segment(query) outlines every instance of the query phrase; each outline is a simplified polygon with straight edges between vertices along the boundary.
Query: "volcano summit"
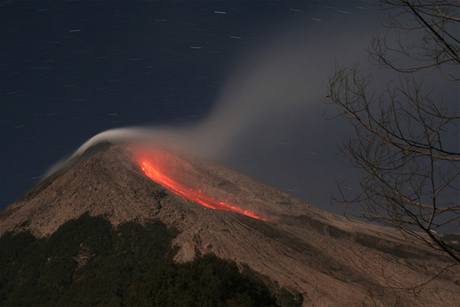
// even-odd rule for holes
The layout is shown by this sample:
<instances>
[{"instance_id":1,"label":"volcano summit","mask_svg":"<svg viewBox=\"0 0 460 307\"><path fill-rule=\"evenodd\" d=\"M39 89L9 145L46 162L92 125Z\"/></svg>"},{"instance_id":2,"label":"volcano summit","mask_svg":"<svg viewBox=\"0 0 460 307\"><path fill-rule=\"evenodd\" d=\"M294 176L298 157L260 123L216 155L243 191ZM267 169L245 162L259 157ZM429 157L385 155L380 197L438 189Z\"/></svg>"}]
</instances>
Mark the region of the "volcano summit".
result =
<instances>
[{"instance_id":1,"label":"volcano summit","mask_svg":"<svg viewBox=\"0 0 460 307\"><path fill-rule=\"evenodd\" d=\"M0 264L7 268L0 273L0 305L27 305L19 293L25 289L35 289L31 293L45 305L86 305L170 305L249 306L253 305L356 306L455 306L460 300L460 272L457 267L449 267L449 260L426 247L410 241L396 230L341 217L315 208L291 196L217 164L163 149L126 145L99 144L93 147L41 182L22 199L10 205L0 216ZM102 285L103 289L98 292L94 289Z\"/></svg>"}]
</instances>

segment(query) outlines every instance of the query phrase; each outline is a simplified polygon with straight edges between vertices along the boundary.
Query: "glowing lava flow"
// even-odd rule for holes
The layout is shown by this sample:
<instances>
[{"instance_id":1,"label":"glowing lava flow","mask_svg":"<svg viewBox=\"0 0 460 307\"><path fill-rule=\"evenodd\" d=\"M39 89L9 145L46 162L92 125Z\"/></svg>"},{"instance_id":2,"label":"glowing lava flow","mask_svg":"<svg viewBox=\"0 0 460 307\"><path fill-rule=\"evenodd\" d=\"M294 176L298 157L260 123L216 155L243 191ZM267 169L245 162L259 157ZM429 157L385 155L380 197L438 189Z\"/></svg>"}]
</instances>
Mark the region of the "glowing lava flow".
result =
<instances>
[{"instance_id":1,"label":"glowing lava flow","mask_svg":"<svg viewBox=\"0 0 460 307\"><path fill-rule=\"evenodd\" d=\"M218 201L200 191L195 190L180 183L165 174L160 169L156 168L154 164L147 160L144 159L139 162L141 168L146 176L185 199L195 202L207 208L217 210L233 212L247 216L254 219L263 220L267 220L266 218L255 213L249 210L243 209L233 204L230 204L222 201Z\"/></svg>"}]
</instances>

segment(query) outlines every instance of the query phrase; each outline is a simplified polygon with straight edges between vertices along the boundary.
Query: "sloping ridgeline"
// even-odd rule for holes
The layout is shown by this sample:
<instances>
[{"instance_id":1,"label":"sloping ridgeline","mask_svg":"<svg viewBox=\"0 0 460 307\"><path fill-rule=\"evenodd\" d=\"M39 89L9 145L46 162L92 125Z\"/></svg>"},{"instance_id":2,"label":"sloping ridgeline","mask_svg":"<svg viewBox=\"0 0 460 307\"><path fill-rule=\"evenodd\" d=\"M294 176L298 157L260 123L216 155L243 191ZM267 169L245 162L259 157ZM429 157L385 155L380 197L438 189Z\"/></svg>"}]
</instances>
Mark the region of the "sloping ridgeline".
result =
<instances>
[{"instance_id":1,"label":"sloping ridgeline","mask_svg":"<svg viewBox=\"0 0 460 307\"><path fill-rule=\"evenodd\" d=\"M222 260L214 256L205 256L189 263L179 264L172 261L171 241L176 234L158 221L143 225L132 223L126 223L114 230L109 222L102 218L84 215L78 219L70 221L60 227L51 237L44 239L37 239L29 233L5 234L0 239L0 306L279 306L295 306L302 302L284 290L271 291L256 275L248 270L241 273L235 263Z\"/></svg>"}]
</instances>

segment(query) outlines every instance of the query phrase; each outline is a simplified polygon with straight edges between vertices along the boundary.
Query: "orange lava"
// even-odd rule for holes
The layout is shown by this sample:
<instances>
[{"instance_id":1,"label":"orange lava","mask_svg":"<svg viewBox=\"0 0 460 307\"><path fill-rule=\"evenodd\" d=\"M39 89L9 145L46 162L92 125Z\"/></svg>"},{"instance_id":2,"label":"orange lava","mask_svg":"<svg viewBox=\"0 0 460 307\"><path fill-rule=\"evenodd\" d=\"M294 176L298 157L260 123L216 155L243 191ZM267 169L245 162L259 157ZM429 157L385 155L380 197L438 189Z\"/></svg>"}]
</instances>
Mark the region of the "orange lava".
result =
<instances>
[{"instance_id":1,"label":"orange lava","mask_svg":"<svg viewBox=\"0 0 460 307\"><path fill-rule=\"evenodd\" d=\"M238 207L237 205L228 203L223 201L219 201L205 194L201 191L188 186L175 180L163 172L160 168L156 166L154 161L143 158L138 161L139 164L144 173L147 177L178 195L187 200L189 200L199 204L207 208L215 210L219 210L241 214L254 219L266 221L266 218L251 211Z\"/></svg>"}]
</instances>

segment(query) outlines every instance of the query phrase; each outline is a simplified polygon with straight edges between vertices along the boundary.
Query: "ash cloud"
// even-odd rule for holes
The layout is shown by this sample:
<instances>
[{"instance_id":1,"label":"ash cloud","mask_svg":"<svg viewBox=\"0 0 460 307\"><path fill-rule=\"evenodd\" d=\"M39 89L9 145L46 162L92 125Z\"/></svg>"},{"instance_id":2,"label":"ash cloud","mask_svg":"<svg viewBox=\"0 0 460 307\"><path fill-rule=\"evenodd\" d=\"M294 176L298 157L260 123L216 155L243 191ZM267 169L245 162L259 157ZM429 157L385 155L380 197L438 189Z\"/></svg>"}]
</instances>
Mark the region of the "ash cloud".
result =
<instances>
[{"instance_id":1,"label":"ash cloud","mask_svg":"<svg viewBox=\"0 0 460 307\"><path fill-rule=\"evenodd\" d=\"M370 16L351 17L347 16L335 18L333 23L315 22L299 22L287 25L276 33L270 35L239 56L239 65L230 73L227 81L208 116L197 123L180 126L145 127L130 127L107 130L93 137L83 144L71 157L77 156L98 142L127 143L137 142L161 143L198 156L218 161L269 184L303 198L317 206L326 208L337 178L345 174L349 176L350 170L338 153L338 145L346 135L347 128L342 122L326 120L324 100L328 78L337 63L350 64L366 58L366 47L378 24ZM48 175L65 165L65 161L51 168ZM346 26L347 32L337 30L345 21L352 22ZM368 26L363 30L360 23L364 23Z\"/></svg>"},{"instance_id":2,"label":"ash cloud","mask_svg":"<svg viewBox=\"0 0 460 307\"><path fill-rule=\"evenodd\" d=\"M346 181L350 189L356 187L358 173L348 163L340 152L339 145L349 137L348 125L340 119L328 119L335 110L328 110L324 102L328 79L337 64L348 66L359 63L362 70L378 76L376 89L383 89L394 76L370 64L367 55L367 48L373 35L381 30L381 16L377 13L365 13L334 17L331 22L299 22L287 25L276 33L270 35L239 56L239 65L229 73L229 77L208 116L196 123L179 126L145 127L131 127L108 130L93 137L80 147L72 156L77 156L93 145L103 141L115 143L158 143L202 157L215 160L306 200L316 206L335 211L343 210L330 205L330 198L336 191L336 181ZM61 168L63 164L57 164L49 173Z\"/></svg>"}]
</instances>

